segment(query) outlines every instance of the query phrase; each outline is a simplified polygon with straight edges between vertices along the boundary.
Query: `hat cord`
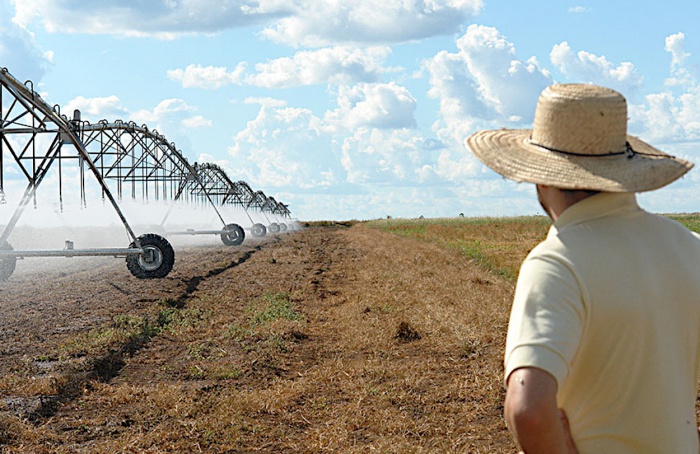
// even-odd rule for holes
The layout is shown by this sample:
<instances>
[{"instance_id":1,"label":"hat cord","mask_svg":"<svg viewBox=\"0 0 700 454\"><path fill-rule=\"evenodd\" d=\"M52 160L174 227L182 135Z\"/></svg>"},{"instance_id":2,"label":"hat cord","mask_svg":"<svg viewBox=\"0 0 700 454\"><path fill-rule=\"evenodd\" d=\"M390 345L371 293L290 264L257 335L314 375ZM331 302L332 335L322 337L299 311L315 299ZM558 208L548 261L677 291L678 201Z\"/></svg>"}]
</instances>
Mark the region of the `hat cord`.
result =
<instances>
[{"instance_id":1,"label":"hat cord","mask_svg":"<svg viewBox=\"0 0 700 454\"><path fill-rule=\"evenodd\" d=\"M626 142L626 148L624 151L614 152L603 154L589 154L572 152L560 150L552 148L534 142L530 137L529 142L533 145L553 152L560 153L566 155L584 157L590 157L594 158L599 157L607 157L611 156L627 154L627 159L632 159L636 155L657 156L650 153L644 153L638 152L634 150L629 142Z\"/></svg>"}]
</instances>

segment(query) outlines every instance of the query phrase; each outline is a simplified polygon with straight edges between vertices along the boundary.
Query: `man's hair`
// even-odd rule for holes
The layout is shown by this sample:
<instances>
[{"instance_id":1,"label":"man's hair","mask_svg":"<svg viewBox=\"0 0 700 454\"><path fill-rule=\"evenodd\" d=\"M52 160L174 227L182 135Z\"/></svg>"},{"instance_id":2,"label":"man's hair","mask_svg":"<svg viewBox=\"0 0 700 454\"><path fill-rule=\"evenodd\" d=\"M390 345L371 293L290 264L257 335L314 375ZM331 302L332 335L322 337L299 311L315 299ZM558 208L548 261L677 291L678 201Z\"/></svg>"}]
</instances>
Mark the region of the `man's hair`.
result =
<instances>
[{"instance_id":1,"label":"man's hair","mask_svg":"<svg viewBox=\"0 0 700 454\"><path fill-rule=\"evenodd\" d=\"M596 190L580 189L559 189L563 192L568 194L571 193L585 193L589 195L590 196L591 196L599 193L603 191Z\"/></svg>"},{"instance_id":2,"label":"man's hair","mask_svg":"<svg viewBox=\"0 0 700 454\"><path fill-rule=\"evenodd\" d=\"M602 192L597 190L579 189L559 189L567 199L571 200L573 199L577 200L581 200L592 196Z\"/></svg>"}]
</instances>

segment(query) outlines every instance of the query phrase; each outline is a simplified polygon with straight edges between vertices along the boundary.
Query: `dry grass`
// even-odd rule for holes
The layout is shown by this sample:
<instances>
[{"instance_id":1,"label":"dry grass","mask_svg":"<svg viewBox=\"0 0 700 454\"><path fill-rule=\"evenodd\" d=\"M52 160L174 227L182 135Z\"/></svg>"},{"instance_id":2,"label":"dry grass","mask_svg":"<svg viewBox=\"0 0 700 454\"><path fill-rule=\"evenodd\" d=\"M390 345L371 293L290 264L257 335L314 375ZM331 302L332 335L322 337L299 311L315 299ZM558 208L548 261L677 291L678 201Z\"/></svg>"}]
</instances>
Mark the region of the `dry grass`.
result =
<instances>
[{"instance_id":1,"label":"dry grass","mask_svg":"<svg viewBox=\"0 0 700 454\"><path fill-rule=\"evenodd\" d=\"M0 414L0 442L5 452L70 453L261 452L428 453L437 452L503 453L516 451L502 419L503 388L501 359L515 274L525 254L546 234L547 219L535 217L514 219L394 220L315 226L260 248L240 265L190 278L186 294L159 301L146 313L115 315L109 324L66 336L38 357L19 364L0 381L0 390L6 395L36 397L66 394L49 417L23 418L7 410ZM41 375L36 362L63 362L64 374ZM95 374L94 364L113 359L111 376Z\"/></svg>"},{"instance_id":2,"label":"dry grass","mask_svg":"<svg viewBox=\"0 0 700 454\"><path fill-rule=\"evenodd\" d=\"M454 218L442 219L382 220L370 222L369 226L391 232L398 235L434 243L443 247L459 251L483 267L510 280L515 280L521 262L532 248L543 239L551 223L546 216L534 216L530 217L502 218Z\"/></svg>"}]
</instances>

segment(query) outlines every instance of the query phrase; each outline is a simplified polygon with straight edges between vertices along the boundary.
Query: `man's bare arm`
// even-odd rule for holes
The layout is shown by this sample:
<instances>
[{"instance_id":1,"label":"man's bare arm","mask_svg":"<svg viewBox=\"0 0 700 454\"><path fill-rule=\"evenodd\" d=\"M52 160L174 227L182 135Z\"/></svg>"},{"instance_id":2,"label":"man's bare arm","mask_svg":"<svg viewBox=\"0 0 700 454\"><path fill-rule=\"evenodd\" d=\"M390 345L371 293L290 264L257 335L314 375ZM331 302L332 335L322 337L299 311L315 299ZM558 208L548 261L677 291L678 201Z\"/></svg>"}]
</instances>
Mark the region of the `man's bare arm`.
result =
<instances>
[{"instance_id":1,"label":"man's bare arm","mask_svg":"<svg viewBox=\"0 0 700 454\"><path fill-rule=\"evenodd\" d=\"M540 369L527 367L514 370L508 378L508 382L505 405L505 416L508 426L522 450L525 454L554 453L570 454L577 452L568 429L568 422L565 415L558 409L556 401L557 383L553 376Z\"/></svg>"}]
</instances>

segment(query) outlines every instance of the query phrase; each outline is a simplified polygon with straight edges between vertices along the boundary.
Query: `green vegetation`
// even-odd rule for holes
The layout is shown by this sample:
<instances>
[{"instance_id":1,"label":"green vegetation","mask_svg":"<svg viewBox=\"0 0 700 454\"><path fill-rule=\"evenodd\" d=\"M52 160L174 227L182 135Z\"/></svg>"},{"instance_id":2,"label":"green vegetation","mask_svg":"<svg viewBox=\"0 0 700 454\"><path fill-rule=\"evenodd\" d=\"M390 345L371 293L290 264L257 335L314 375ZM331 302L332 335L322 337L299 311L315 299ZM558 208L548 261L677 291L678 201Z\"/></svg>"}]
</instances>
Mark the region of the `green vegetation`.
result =
<instances>
[{"instance_id":1,"label":"green vegetation","mask_svg":"<svg viewBox=\"0 0 700 454\"><path fill-rule=\"evenodd\" d=\"M176 297L159 299L154 305L123 305L118 313L107 309L96 324L50 337L40 347L6 362L0 385L6 408L0 420L0 443L7 452L64 452L67 445L92 452L297 452L302 446L306 451L367 452L516 452L503 420L502 352L515 277L525 255L544 238L551 223L545 216L514 218L384 219L347 227L345 223L322 224L260 247L252 258L223 274L221 261L202 256L190 275L181 270L183 284L174 281L150 282L148 287ZM700 226L700 215L668 215L697 231Z\"/></svg>"},{"instance_id":2,"label":"green vegetation","mask_svg":"<svg viewBox=\"0 0 700 454\"><path fill-rule=\"evenodd\" d=\"M521 262L532 247L542 240L551 224L546 216L529 216L527 217L495 218L461 218L415 219L407 220L393 219L370 221L365 224L369 227L383 230L399 236L433 243L463 253L479 265L510 280L515 280Z\"/></svg>"},{"instance_id":3,"label":"green vegetation","mask_svg":"<svg viewBox=\"0 0 700 454\"><path fill-rule=\"evenodd\" d=\"M668 215L666 216L682 224L688 228L696 232L700 233L700 213L693 213L691 214L678 214Z\"/></svg>"},{"instance_id":4,"label":"green vegetation","mask_svg":"<svg viewBox=\"0 0 700 454\"><path fill-rule=\"evenodd\" d=\"M302 320L302 316L296 312L294 310L289 293L277 293L267 292L262 297L262 304L249 306L247 310L250 324L254 326L263 325L279 319L294 321Z\"/></svg>"},{"instance_id":5,"label":"green vegetation","mask_svg":"<svg viewBox=\"0 0 700 454\"><path fill-rule=\"evenodd\" d=\"M393 219L384 219L365 222L366 226L386 231L398 236L434 243L446 248L456 250L464 254L480 266L510 280L515 280L520 264L530 250L544 238L552 222L545 216L526 216L528 217L482 218ZM692 214L674 214L666 216L679 222L693 231L700 232L700 213Z\"/></svg>"},{"instance_id":6,"label":"green vegetation","mask_svg":"<svg viewBox=\"0 0 700 454\"><path fill-rule=\"evenodd\" d=\"M94 328L86 332L71 336L59 347L59 352L54 359L63 359L87 356L97 356L102 355L112 350L126 349L131 350L138 348L160 332L164 327L160 318L154 322L149 317L124 315L120 314L114 316L110 325Z\"/></svg>"},{"instance_id":7,"label":"green vegetation","mask_svg":"<svg viewBox=\"0 0 700 454\"><path fill-rule=\"evenodd\" d=\"M246 321L242 324L235 324L228 327L229 336L239 343L243 351L248 352L255 351L264 354L270 358L281 352L288 352L287 338L289 332L295 332L298 323L305 318L295 310L290 294L283 292L268 292L264 293L260 300L250 304L246 309Z\"/></svg>"}]
</instances>

